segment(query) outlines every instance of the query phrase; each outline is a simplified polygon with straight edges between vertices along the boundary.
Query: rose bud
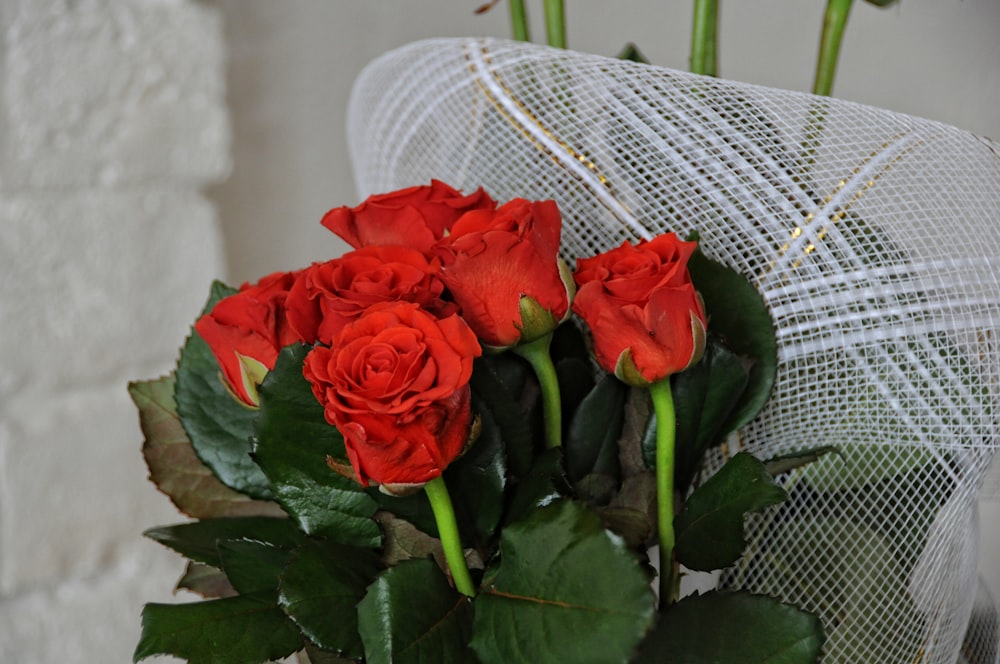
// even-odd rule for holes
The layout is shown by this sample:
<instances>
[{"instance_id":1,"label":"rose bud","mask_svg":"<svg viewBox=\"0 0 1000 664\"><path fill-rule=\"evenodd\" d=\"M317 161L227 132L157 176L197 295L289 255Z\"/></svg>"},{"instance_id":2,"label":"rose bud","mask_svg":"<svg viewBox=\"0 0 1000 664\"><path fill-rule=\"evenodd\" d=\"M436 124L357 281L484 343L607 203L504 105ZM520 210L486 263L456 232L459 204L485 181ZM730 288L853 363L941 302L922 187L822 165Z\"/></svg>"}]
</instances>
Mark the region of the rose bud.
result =
<instances>
[{"instance_id":1,"label":"rose bud","mask_svg":"<svg viewBox=\"0 0 1000 664\"><path fill-rule=\"evenodd\" d=\"M361 484L404 485L419 486L435 478L462 452L469 438L472 419L469 382L475 358L482 354L475 335L458 315L439 319L412 303L398 302L376 305L345 326L331 348L317 346L307 355L302 372L324 410L326 420L341 432L353 471Z\"/></svg>"},{"instance_id":2,"label":"rose bud","mask_svg":"<svg viewBox=\"0 0 1000 664\"><path fill-rule=\"evenodd\" d=\"M634 246L626 242L612 250L588 259L578 259L575 277L578 289L572 308L591 329L596 359L600 365L628 384L642 386L659 381L696 363L704 353L706 326L703 305L690 279L687 263L697 243L680 241L672 232Z\"/></svg>"},{"instance_id":3,"label":"rose bud","mask_svg":"<svg viewBox=\"0 0 1000 664\"><path fill-rule=\"evenodd\" d=\"M406 246L425 254L436 241L442 238L460 216L469 210L493 210L497 204L480 188L468 196L440 181L432 180L430 185L417 186L372 196L356 207L338 207L327 212L320 223L355 248L376 245L391 245Z\"/></svg>"},{"instance_id":4,"label":"rose bud","mask_svg":"<svg viewBox=\"0 0 1000 664\"><path fill-rule=\"evenodd\" d=\"M458 306L442 299L444 284L436 277L437 269L417 250L396 246L372 246L356 250L328 262L315 264L303 271L290 290L286 304L287 315L290 323L308 343L319 342L330 346L346 323L357 318L372 305L382 302L401 301L413 302L440 318L458 312Z\"/></svg>"},{"instance_id":5,"label":"rose bud","mask_svg":"<svg viewBox=\"0 0 1000 664\"><path fill-rule=\"evenodd\" d=\"M290 288L296 277L296 273L275 273L265 277L255 284L244 284L238 293L220 300L209 313L202 316L194 325L196 331L209 346L221 368L224 382L232 394L245 405L255 407L259 405L257 389L269 370L273 369L280 349L302 339L289 325L285 315L285 303Z\"/></svg>"},{"instance_id":6,"label":"rose bud","mask_svg":"<svg viewBox=\"0 0 1000 664\"><path fill-rule=\"evenodd\" d=\"M469 212L456 221L450 233L435 246L435 254L442 262L441 277L456 303L461 307L462 315L484 344L496 350L535 340L551 332L569 315L573 289L573 279L558 255L561 231L561 216L554 201L533 202L522 199L514 199L495 210Z\"/></svg>"}]
</instances>

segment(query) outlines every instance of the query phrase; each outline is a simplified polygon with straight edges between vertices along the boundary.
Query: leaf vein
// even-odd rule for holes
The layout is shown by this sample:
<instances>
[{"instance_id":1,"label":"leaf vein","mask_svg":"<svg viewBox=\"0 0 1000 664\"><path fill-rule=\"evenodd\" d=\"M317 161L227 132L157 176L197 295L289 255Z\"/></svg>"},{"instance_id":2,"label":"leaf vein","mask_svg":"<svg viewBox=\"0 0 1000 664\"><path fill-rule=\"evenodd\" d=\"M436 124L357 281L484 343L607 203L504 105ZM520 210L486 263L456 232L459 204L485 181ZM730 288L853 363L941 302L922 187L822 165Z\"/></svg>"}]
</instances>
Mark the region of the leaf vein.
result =
<instances>
[{"instance_id":1,"label":"leaf vein","mask_svg":"<svg viewBox=\"0 0 1000 664\"><path fill-rule=\"evenodd\" d=\"M613 614L622 612L607 610L603 610L597 607L569 603L557 600L521 595L490 588L486 592L492 595L508 599L526 601L547 606L555 606L560 608L581 610L599 613L608 613Z\"/></svg>"}]
</instances>

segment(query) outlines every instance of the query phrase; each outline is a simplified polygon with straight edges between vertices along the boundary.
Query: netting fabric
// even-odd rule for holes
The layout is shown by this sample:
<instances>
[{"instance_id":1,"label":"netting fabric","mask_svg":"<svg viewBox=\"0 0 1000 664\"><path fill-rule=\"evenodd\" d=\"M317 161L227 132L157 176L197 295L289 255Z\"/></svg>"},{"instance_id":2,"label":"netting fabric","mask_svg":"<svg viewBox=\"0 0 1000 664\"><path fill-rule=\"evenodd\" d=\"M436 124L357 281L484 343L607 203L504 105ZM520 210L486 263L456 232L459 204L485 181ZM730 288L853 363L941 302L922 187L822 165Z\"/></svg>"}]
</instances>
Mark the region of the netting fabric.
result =
<instances>
[{"instance_id":1,"label":"netting fabric","mask_svg":"<svg viewBox=\"0 0 1000 664\"><path fill-rule=\"evenodd\" d=\"M555 199L564 214L563 255L569 261L668 230L699 233L705 253L743 273L757 288L773 317L779 346L778 380L767 409L710 459L710 472L738 448L766 458L819 445L836 445L842 453L781 477L792 498L784 507L750 520L748 553L720 584L774 595L820 614L828 634L825 663L999 662L997 604L979 580L976 496L991 458L1000 443L1000 147L989 140L937 123L827 98L690 75L683 72L511 41L480 39L422 41L389 53L370 64L356 83L350 103L348 133L359 190L365 195L440 179L467 191L482 185L498 200L520 197Z\"/></svg>"}]
</instances>

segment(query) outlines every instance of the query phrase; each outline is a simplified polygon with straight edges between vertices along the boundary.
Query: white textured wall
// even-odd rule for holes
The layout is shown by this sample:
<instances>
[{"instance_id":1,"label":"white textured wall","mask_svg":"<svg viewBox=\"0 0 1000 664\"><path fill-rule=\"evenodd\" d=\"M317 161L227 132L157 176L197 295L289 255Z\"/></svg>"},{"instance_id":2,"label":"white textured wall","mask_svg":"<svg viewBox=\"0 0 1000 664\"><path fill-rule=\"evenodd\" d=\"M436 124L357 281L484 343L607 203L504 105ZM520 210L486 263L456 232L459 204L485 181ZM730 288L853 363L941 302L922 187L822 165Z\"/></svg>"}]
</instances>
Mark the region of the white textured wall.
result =
<instances>
[{"instance_id":1,"label":"white textured wall","mask_svg":"<svg viewBox=\"0 0 1000 664\"><path fill-rule=\"evenodd\" d=\"M182 568L179 559L139 535L148 526L180 519L168 501L147 482L137 418L124 387L129 379L156 377L170 368L185 331L204 300L210 280L224 270L221 236L214 207L199 191L229 171L229 127L225 107L222 26L217 10L182 0L5 0L0 7L0 414L0 661L21 664L128 662L137 639L142 602L170 600L172 584Z\"/></svg>"}]
</instances>

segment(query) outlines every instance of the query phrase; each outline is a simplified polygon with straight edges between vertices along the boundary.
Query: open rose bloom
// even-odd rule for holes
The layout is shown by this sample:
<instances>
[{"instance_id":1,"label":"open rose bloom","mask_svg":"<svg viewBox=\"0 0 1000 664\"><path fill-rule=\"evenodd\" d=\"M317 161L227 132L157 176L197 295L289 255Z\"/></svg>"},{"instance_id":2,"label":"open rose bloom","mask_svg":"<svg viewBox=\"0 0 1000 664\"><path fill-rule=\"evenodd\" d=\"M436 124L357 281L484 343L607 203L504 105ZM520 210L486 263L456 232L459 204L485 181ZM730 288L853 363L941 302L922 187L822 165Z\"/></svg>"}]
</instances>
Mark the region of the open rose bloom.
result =
<instances>
[{"instance_id":1,"label":"open rose bloom","mask_svg":"<svg viewBox=\"0 0 1000 664\"><path fill-rule=\"evenodd\" d=\"M562 220L554 201L533 202L516 198L497 209L469 212L458 219L448 235L436 243L434 249L442 264L441 277L467 320L484 344L496 348L505 348L549 334L569 313L572 283L558 256ZM521 311L526 298L531 300L531 307L547 314L547 321L525 321Z\"/></svg>"},{"instance_id":2,"label":"open rose bloom","mask_svg":"<svg viewBox=\"0 0 1000 664\"><path fill-rule=\"evenodd\" d=\"M467 444L471 417L469 381L474 358L481 354L477 339L463 320L454 314L440 320L412 303L400 302L373 307L342 330L330 347L316 346L306 358L304 372L318 400L323 404L325 416L343 435L349 459L361 484L374 482L385 485L419 485L439 476Z\"/></svg>"},{"instance_id":3,"label":"open rose bloom","mask_svg":"<svg viewBox=\"0 0 1000 664\"><path fill-rule=\"evenodd\" d=\"M256 389L268 371L273 368L279 350L283 347L302 340L303 336L291 325L286 315L285 304L289 290L296 281L296 273L276 273L263 278L256 284L244 284L237 294L223 299L209 312L196 322L195 330L208 344L217 359L226 385L239 400L248 406L255 406L260 402Z\"/></svg>"},{"instance_id":4,"label":"open rose bloom","mask_svg":"<svg viewBox=\"0 0 1000 664\"><path fill-rule=\"evenodd\" d=\"M434 180L427 186L415 186L392 192L374 195L354 208L344 206L332 209L322 219L322 225L335 233L355 248L378 245L387 246L407 246L425 253L450 230L455 221L466 212L473 210L492 210L497 204L481 189L466 195L440 181Z\"/></svg>"},{"instance_id":5,"label":"open rose bloom","mask_svg":"<svg viewBox=\"0 0 1000 664\"><path fill-rule=\"evenodd\" d=\"M690 367L701 358L706 342L706 326L704 308L687 271L687 263L697 243L680 241L672 232L634 246L628 243L594 257L579 259L575 277L578 288L573 310L589 325L593 335L595 356L602 367L630 384L642 385L656 382Z\"/></svg>"},{"instance_id":6,"label":"open rose bloom","mask_svg":"<svg viewBox=\"0 0 1000 664\"><path fill-rule=\"evenodd\" d=\"M396 301L413 302L439 318L458 312L458 305L443 299L444 284L439 277L437 268L422 253L407 247L373 245L349 252L338 258L311 266L301 273L290 289L285 307L292 326L304 333L304 342L331 345L346 324L360 317L367 309L376 304Z\"/></svg>"}]
</instances>

